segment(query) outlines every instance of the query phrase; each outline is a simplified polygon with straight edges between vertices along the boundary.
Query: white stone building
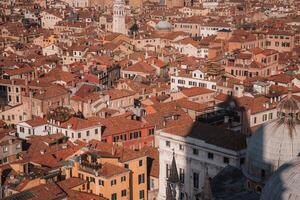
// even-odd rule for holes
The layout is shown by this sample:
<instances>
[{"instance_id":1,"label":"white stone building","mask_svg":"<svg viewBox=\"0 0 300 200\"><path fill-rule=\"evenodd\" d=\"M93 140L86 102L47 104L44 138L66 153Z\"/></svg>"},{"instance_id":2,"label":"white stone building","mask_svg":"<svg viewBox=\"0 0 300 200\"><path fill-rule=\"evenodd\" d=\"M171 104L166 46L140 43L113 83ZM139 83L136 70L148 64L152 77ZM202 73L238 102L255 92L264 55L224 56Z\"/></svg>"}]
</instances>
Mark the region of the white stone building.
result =
<instances>
[{"instance_id":1,"label":"white stone building","mask_svg":"<svg viewBox=\"0 0 300 200\"><path fill-rule=\"evenodd\" d=\"M38 135L41 136L48 135L48 124L46 120L42 118L39 117L34 119L18 123L17 126L17 133L19 138L25 139L30 136Z\"/></svg>"},{"instance_id":2,"label":"white stone building","mask_svg":"<svg viewBox=\"0 0 300 200\"><path fill-rule=\"evenodd\" d=\"M47 121L41 118L37 118L17 124L17 133L20 138L25 139L30 136L41 136L53 134L58 133L62 133L72 141L79 139L87 142L93 139L101 140L101 137L103 125L95 121L88 119L82 119L73 117L65 122L61 123L53 120Z\"/></svg>"},{"instance_id":3,"label":"white stone building","mask_svg":"<svg viewBox=\"0 0 300 200\"><path fill-rule=\"evenodd\" d=\"M220 22L208 22L203 24L202 24L200 28L200 35L202 38L214 35L217 35L217 32L221 30L227 30L227 31L231 30L230 26L228 24Z\"/></svg>"},{"instance_id":4,"label":"white stone building","mask_svg":"<svg viewBox=\"0 0 300 200\"><path fill-rule=\"evenodd\" d=\"M45 12L45 11L41 13L41 24L42 28L47 29L54 29L54 27L58 22L63 20L63 16L58 13L59 12L55 12L49 13L51 12Z\"/></svg>"},{"instance_id":5,"label":"white stone building","mask_svg":"<svg viewBox=\"0 0 300 200\"><path fill-rule=\"evenodd\" d=\"M217 87L217 83L215 80L208 78L206 78L204 73L203 72L199 70L195 70L191 74L183 76L178 73L177 75L173 76L171 76L171 91L175 92L179 90L177 89L180 87L192 88L190 87L203 87L209 89L215 90L215 92Z\"/></svg>"},{"instance_id":6,"label":"white stone building","mask_svg":"<svg viewBox=\"0 0 300 200\"><path fill-rule=\"evenodd\" d=\"M173 153L176 160L178 174L180 181L180 188L177 192L178 199L196 199L201 194L204 181L206 176L213 177L221 170L228 165L239 167L244 163L246 144L246 140L245 136L240 134L231 132L227 130L217 127L212 127L202 124L195 123L193 124L186 124L164 129L159 132L157 139L159 146L160 170L160 180L159 184L160 186L158 199L162 200L166 198L167 184L167 180L170 174L170 169Z\"/></svg>"}]
</instances>

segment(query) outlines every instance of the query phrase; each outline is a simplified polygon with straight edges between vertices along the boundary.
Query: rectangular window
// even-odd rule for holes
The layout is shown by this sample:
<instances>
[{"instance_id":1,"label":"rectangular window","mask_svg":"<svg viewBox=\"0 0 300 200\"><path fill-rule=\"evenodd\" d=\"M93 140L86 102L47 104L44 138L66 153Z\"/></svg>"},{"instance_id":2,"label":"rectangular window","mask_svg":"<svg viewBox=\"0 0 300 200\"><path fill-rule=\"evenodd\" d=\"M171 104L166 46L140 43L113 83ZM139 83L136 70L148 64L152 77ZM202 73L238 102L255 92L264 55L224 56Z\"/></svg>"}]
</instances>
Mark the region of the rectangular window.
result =
<instances>
[{"instance_id":1,"label":"rectangular window","mask_svg":"<svg viewBox=\"0 0 300 200\"><path fill-rule=\"evenodd\" d=\"M214 154L209 152L208 153L207 155L208 159L213 160L214 156Z\"/></svg>"},{"instance_id":2,"label":"rectangular window","mask_svg":"<svg viewBox=\"0 0 300 200\"><path fill-rule=\"evenodd\" d=\"M254 119L254 124L256 124L256 120L257 121L255 116Z\"/></svg>"},{"instance_id":3,"label":"rectangular window","mask_svg":"<svg viewBox=\"0 0 300 200\"><path fill-rule=\"evenodd\" d=\"M267 119L267 114L264 114L262 118L264 118L261 120L266 121Z\"/></svg>"},{"instance_id":4,"label":"rectangular window","mask_svg":"<svg viewBox=\"0 0 300 200\"><path fill-rule=\"evenodd\" d=\"M193 154L195 155L199 155L199 150L198 149L194 149L193 147Z\"/></svg>"},{"instance_id":5,"label":"rectangular window","mask_svg":"<svg viewBox=\"0 0 300 200\"><path fill-rule=\"evenodd\" d=\"M116 185L117 182L115 178L114 180L111 180L111 186Z\"/></svg>"},{"instance_id":6,"label":"rectangular window","mask_svg":"<svg viewBox=\"0 0 300 200\"><path fill-rule=\"evenodd\" d=\"M90 133L89 135L89 131L86 131L86 136L89 137Z\"/></svg>"},{"instance_id":7,"label":"rectangular window","mask_svg":"<svg viewBox=\"0 0 300 200\"><path fill-rule=\"evenodd\" d=\"M78 138L81 138L81 132L78 133Z\"/></svg>"},{"instance_id":8,"label":"rectangular window","mask_svg":"<svg viewBox=\"0 0 300 200\"><path fill-rule=\"evenodd\" d=\"M115 193L114 192L111 196L111 200L117 200L117 194Z\"/></svg>"},{"instance_id":9,"label":"rectangular window","mask_svg":"<svg viewBox=\"0 0 300 200\"><path fill-rule=\"evenodd\" d=\"M183 185L184 183L184 177L185 179L184 169L180 168L180 171L179 169L180 175L179 173L180 177L180 181Z\"/></svg>"},{"instance_id":10,"label":"rectangular window","mask_svg":"<svg viewBox=\"0 0 300 200\"><path fill-rule=\"evenodd\" d=\"M8 152L8 147L3 147L3 152Z\"/></svg>"},{"instance_id":11,"label":"rectangular window","mask_svg":"<svg viewBox=\"0 0 300 200\"><path fill-rule=\"evenodd\" d=\"M150 181L150 189L154 189L155 185L155 183L154 179L151 178Z\"/></svg>"},{"instance_id":12,"label":"rectangular window","mask_svg":"<svg viewBox=\"0 0 300 200\"><path fill-rule=\"evenodd\" d=\"M169 147L170 147L170 141L166 141L166 146Z\"/></svg>"},{"instance_id":13,"label":"rectangular window","mask_svg":"<svg viewBox=\"0 0 300 200\"><path fill-rule=\"evenodd\" d=\"M240 165L243 165L245 162L245 158L240 158Z\"/></svg>"},{"instance_id":14,"label":"rectangular window","mask_svg":"<svg viewBox=\"0 0 300 200\"><path fill-rule=\"evenodd\" d=\"M179 150L183 151L184 150L184 146L181 144L179 144Z\"/></svg>"},{"instance_id":15,"label":"rectangular window","mask_svg":"<svg viewBox=\"0 0 300 200\"><path fill-rule=\"evenodd\" d=\"M199 187L199 174L197 173L193 173L193 187L198 189Z\"/></svg>"},{"instance_id":16,"label":"rectangular window","mask_svg":"<svg viewBox=\"0 0 300 200\"><path fill-rule=\"evenodd\" d=\"M166 177L168 178L170 173L170 169L169 164L166 164Z\"/></svg>"},{"instance_id":17,"label":"rectangular window","mask_svg":"<svg viewBox=\"0 0 300 200\"><path fill-rule=\"evenodd\" d=\"M98 134L98 129L95 129L95 134Z\"/></svg>"},{"instance_id":18,"label":"rectangular window","mask_svg":"<svg viewBox=\"0 0 300 200\"><path fill-rule=\"evenodd\" d=\"M223 163L228 164L229 164L229 158L227 157L223 157Z\"/></svg>"},{"instance_id":19,"label":"rectangular window","mask_svg":"<svg viewBox=\"0 0 300 200\"><path fill-rule=\"evenodd\" d=\"M269 113L269 119L271 120L273 117L273 113Z\"/></svg>"},{"instance_id":20,"label":"rectangular window","mask_svg":"<svg viewBox=\"0 0 300 200\"><path fill-rule=\"evenodd\" d=\"M154 129L149 129L149 135L154 135Z\"/></svg>"},{"instance_id":21,"label":"rectangular window","mask_svg":"<svg viewBox=\"0 0 300 200\"><path fill-rule=\"evenodd\" d=\"M127 181L126 180L126 176L122 176L121 178L121 182Z\"/></svg>"},{"instance_id":22,"label":"rectangular window","mask_svg":"<svg viewBox=\"0 0 300 200\"><path fill-rule=\"evenodd\" d=\"M100 180L98 181L100 186L104 186L104 181L102 180Z\"/></svg>"},{"instance_id":23,"label":"rectangular window","mask_svg":"<svg viewBox=\"0 0 300 200\"><path fill-rule=\"evenodd\" d=\"M138 184L141 184L145 182L145 175L144 174L140 174L139 176L138 174Z\"/></svg>"},{"instance_id":24,"label":"rectangular window","mask_svg":"<svg viewBox=\"0 0 300 200\"><path fill-rule=\"evenodd\" d=\"M144 199L144 190L140 190L139 193L139 199Z\"/></svg>"},{"instance_id":25,"label":"rectangular window","mask_svg":"<svg viewBox=\"0 0 300 200\"><path fill-rule=\"evenodd\" d=\"M24 133L24 127L20 127L19 129L21 133Z\"/></svg>"},{"instance_id":26,"label":"rectangular window","mask_svg":"<svg viewBox=\"0 0 300 200\"><path fill-rule=\"evenodd\" d=\"M139 165L140 167L143 166L143 160L139 160Z\"/></svg>"},{"instance_id":27,"label":"rectangular window","mask_svg":"<svg viewBox=\"0 0 300 200\"><path fill-rule=\"evenodd\" d=\"M128 194L125 194L128 192L126 190L122 190L121 192L121 196L124 197Z\"/></svg>"}]
</instances>

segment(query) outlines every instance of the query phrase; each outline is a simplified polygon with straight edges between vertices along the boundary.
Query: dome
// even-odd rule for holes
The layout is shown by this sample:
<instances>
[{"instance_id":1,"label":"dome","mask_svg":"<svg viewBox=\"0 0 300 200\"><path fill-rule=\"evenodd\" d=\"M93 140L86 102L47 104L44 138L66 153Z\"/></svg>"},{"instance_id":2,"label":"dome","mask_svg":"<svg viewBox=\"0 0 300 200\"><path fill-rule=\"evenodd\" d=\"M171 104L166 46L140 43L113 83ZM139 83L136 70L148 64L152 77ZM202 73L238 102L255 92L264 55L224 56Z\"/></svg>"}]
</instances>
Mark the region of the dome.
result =
<instances>
[{"instance_id":1,"label":"dome","mask_svg":"<svg viewBox=\"0 0 300 200\"><path fill-rule=\"evenodd\" d=\"M262 182L272 175L273 172L277 170L280 166L298 156L300 149L300 124L298 119L299 107L299 102L294 99L290 95L280 102L278 106L279 114L279 118L275 120L268 123L263 124L253 135L248 142L246 160L246 167L244 170L245 175L251 180L255 182Z\"/></svg>"},{"instance_id":2,"label":"dome","mask_svg":"<svg viewBox=\"0 0 300 200\"><path fill-rule=\"evenodd\" d=\"M298 157L283 165L270 177L265 186L261 195L261 200L271 200L269 199L276 200L300 200L300 189L299 191L300 185L300 158Z\"/></svg>"},{"instance_id":3,"label":"dome","mask_svg":"<svg viewBox=\"0 0 300 200\"><path fill-rule=\"evenodd\" d=\"M173 25L166 21L160 21L160 22L156 24L155 28L158 30L168 30L172 29Z\"/></svg>"}]
</instances>

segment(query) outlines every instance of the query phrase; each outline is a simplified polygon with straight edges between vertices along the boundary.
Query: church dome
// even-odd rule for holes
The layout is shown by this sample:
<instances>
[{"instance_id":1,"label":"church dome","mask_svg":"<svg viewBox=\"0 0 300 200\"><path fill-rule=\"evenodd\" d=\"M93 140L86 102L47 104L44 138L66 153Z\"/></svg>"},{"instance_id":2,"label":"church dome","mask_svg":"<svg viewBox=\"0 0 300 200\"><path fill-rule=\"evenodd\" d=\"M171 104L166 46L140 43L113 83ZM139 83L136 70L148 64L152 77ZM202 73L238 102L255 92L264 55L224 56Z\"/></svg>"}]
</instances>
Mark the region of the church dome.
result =
<instances>
[{"instance_id":1,"label":"church dome","mask_svg":"<svg viewBox=\"0 0 300 200\"><path fill-rule=\"evenodd\" d=\"M172 24L166 21L163 20L161 21L160 22L156 24L155 28L158 30L168 30L172 29L173 25L172 27Z\"/></svg>"},{"instance_id":2,"label":"church dome","mask_svg":"<svg viewBox=\"0 0 300 200\"><path fill-rule=\"evenodd\" d=\"M255 182L264 182L267 178L271 176L273 172L277 170L280 166L296 157L300 151L300 126L298 117L299 109L299 102L294 99L290 94L285 99L280 102L278 106L279 118L275 120L265 124L263 124L249 140L247 148L246 162L246 166L244 170L245 175L251 180Z\"/></svg>"},{"instance_id":3,"label":"church dome","mask_svg":"<svg viewBox=\"0 0 300 200\"><path fill-rule=\"evenodd\" d=\"M269 179L266 184L264 188L261 196L261 200L291 200L291 199L295 200L300 199L300 189L299 191L300 185L300 157L297 157L291 161L281 166Z\"/></svg>"}]
</instances>

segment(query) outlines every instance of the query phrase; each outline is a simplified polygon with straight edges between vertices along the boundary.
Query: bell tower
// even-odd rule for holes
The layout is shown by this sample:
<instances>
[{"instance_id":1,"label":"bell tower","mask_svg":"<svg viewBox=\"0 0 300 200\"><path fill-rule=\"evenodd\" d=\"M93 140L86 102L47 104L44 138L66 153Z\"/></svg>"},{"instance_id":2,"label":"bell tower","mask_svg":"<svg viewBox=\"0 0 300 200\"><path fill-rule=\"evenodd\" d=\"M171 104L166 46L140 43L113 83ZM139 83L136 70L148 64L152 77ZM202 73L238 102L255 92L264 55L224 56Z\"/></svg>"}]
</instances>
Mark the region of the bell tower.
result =
<instances>
[{"instance_id":1,"label":"bell tower","mask_svg":"<svg viewBox=\"0 0 300 200\"><path fill-rule=\"evenodd\" d=\"M126 15L125 6L125 1L123 0L114 0L113 7L113 32L117 33L128 34L126 33L125 20Z\"/></svg>"}]
</instances>

